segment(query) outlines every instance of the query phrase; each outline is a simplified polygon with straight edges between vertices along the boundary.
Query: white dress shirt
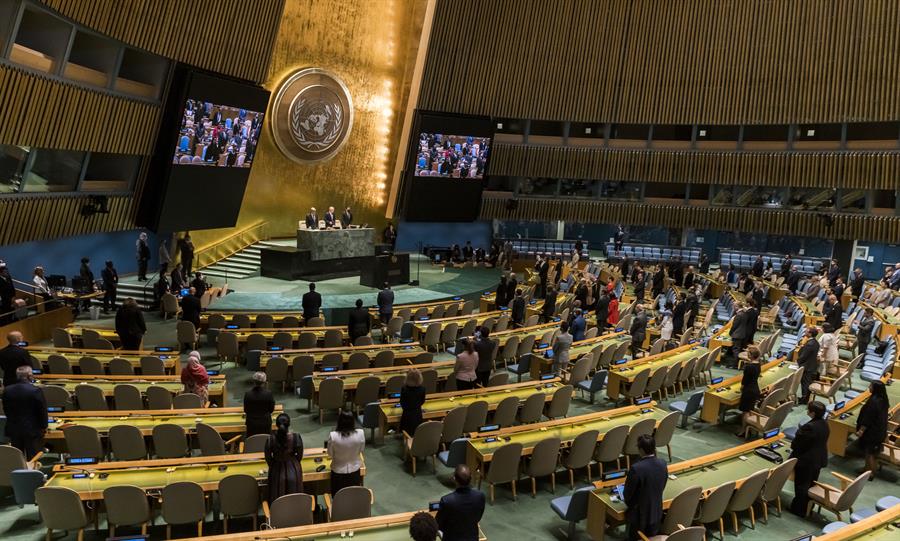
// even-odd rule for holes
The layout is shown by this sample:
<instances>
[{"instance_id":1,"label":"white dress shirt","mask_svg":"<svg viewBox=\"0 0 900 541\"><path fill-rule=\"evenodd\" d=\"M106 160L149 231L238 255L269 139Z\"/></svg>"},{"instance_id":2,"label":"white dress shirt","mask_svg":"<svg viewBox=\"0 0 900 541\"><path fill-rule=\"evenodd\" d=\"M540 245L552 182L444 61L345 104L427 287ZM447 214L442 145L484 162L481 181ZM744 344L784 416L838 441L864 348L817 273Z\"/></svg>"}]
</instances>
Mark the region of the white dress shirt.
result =
<instances>
[{"instance_id":1,"label":"white dress shirt","mask_svg":"<svg viewBox=\"0 0 900 541\"><path fill-rule=\"evenodd\" d=\"M333 430L330 434L327 449L328 456L332 459L331 470L336 473L345 474L352 473L359 470L362 466L362 460L361 455L365 446L365 435L363 429L356 429L349 436L344 436L340 433Z\"/></svg>"},{"instance_id":2,"label":"white dress shirt","mask_svg":"<svg viewBox=\"0 0 900 541\"><path fill-rule=\"evenodd\" d=\"M42 277L34 274L33 281L36 293L50 295L51 293L47 281Z\"/></svg>"}]
</instances>

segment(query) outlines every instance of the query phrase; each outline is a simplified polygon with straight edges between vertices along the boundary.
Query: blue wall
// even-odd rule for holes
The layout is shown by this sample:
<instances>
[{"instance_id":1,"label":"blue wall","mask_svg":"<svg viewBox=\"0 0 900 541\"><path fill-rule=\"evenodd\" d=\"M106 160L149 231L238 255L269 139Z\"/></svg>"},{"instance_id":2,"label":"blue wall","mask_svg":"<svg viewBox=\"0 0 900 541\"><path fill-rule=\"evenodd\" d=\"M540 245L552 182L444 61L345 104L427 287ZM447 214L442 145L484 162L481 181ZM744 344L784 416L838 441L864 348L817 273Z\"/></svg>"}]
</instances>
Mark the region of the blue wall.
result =
<instances>
[{"instance_id":1,"label":"blue wall","mask_svg":"<svg viewBox=\"0 0 900 541\"><path fill-rule=\"evenodd\" d=\"M491 222L452 223L416 222L401 222L397 227L397 234L396 251L418 252L418 242L424 245L448 246L455 244L464 245L466 241L470 241L475 248L480 247L489 250L492 238Z\"/></svg>"},{"instance_id":2,"label":"blue wall","mask_svg":"<svg viewBox=\"0 0 900 541\"><path fill-rule=\"evenodd\" d=\"M0 258L6 262L14 279L30 283L36 266L44 267L46 275L61 274L69 279L78 275L81 257L91 258L91 266L96 279L100 279L100 272L106 260L112 260L120 275L136 272L135 243L140 232L139 230L124 231L78 236L42 241L0 246ZM158 243L156 235L148 232L151 257L148 273L158 271Z\"/></svg>"},{"instance_id":3,"label":"blue wall","mask_svg":"<svg viewBox=\"0 0 900 541\"><path fill-rule=\"evenodd\" d=\"M858 246L869 246L869 255L874 260L870 263L859 259L854 260L854 268L858 267L862 269L867 279L880 279L883 275L885 266L900 262L900 245L890 245L860 242Z\"/></svg>"}]
</instances>

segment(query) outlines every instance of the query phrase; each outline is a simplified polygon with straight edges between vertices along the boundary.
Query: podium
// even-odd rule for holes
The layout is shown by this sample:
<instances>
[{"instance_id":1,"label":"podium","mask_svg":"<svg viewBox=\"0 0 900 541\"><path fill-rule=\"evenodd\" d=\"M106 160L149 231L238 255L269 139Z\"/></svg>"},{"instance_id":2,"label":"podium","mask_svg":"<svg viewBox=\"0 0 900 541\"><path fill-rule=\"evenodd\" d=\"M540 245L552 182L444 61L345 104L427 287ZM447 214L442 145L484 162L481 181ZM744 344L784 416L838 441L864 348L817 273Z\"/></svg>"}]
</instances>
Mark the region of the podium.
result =
<instances>
[{"instance_id":1,"label":"podium","mask_svg":"<svg viewBox=\"0 0 900 541\"><path fill-rule=\"evenodd\" d=\"M376 288L381 288L386 281L391 285L397 285L409 283L409 253L396 253L392 254L380 255L364 259L361 263L360 285Z\"/></svg>"}]
</instances>

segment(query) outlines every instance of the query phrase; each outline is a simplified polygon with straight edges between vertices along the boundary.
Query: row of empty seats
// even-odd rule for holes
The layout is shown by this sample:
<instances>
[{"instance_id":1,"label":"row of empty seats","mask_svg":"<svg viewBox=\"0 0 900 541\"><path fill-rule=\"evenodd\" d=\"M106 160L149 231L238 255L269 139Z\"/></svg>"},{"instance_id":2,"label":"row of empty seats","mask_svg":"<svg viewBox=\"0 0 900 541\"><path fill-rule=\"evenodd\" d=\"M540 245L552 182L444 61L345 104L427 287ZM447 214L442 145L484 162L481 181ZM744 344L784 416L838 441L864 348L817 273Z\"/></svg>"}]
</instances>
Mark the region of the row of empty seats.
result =
<instances>
[{"instance_id":1,"label":"row of empty seats","mask_svg":"<svg viewBox=\"0 0 900 541\"><path fill-rule=\"evenodd\" d=\"M781 262L786 254L781 254L751 251L746 251L722 249L720 252L720 267L725 270L732 264L737 270L746 271L750 271L758 256L762 256L764 266L770 262L777 273L781 271ZM820 258L792 255L793 265L797 266L800 272L806 274L816 273L823 265L827 265L830 260L827 258Z\"/></svg>"},{"instance_id":2,"label":"row of empty seats","mask_svg":"<svg viewBox=\"0 0 900 541\"><path fill-rule=\"evenodd\" d=\"M686 264L698 264L702 250L697 248L647 244L624 243L621 252L616 255L615 243L606 243L606 253L608 258L621 258L624 254L630 259L645 262L667 262L675 258L680 258Z\"/></svg>"}]
</instances>

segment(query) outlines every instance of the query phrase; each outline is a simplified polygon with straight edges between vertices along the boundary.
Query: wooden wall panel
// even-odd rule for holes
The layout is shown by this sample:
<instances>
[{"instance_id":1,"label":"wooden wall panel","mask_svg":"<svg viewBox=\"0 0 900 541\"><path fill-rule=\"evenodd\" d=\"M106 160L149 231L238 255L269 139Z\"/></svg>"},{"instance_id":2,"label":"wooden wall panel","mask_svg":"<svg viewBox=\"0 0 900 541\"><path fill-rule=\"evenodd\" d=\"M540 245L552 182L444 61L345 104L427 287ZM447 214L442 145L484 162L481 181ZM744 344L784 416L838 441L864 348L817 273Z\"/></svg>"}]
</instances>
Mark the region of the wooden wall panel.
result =
<instances>
[{"instance_id":1,"label":"wooden wall panel","mask_svg":"<svg viewBox=\"0 0 900 541\"><path fill-rule=\"evenodd\" d=\"M267 79L269 60L277 33L285 0L209 0L198 2L177 0L40 0L48 7L84 26L144 50L219 73L259 83Z\"/></svg>"},{"instance_id":2,"label":"wooden wall panel","mask_svg":"<svg viewBox=\"0 0 900 541\"><path fill-rule=\"evenodd\" d=\"M547 221L560 220L589 223L619 223L635 225L661 225L676 228L716 229L766 233L773 235L803 236L886 242L896 242L900 235L900 217L838 214L832 215L833 224L830 228L816 213L675 205L658 205L643 203L534 199L518 199L516 210L507 210L508 195L497 195L486 193L483 199L480 219Z\"/></svg>"},{"instance_id":3,"label":"wooden wall panel","mask_svg":"<svg viewBox=\"0 0 900 541\"><path fill-rule=\"evenodd\" d=\"M753 185L893 190L897 188L900 175L900 153L851 151L841 152L802 152L680 151L609 149L605 148L522 145L500 143L494 146L490 171L492 175L652 182Z\"/></svg>"},{"instance_id":4,"label":"wooden wall panel","mask_svg":"<svg viewBox=\"0 0 900 541\"><path fill-rule=\"evenodd\" d=\"M13 244L28 241L44 240L84 234L120 230L133 227L133 199L126 196L109 198L109 214L98 214L86 218L81 216L81 208L88 200L88 196L57 197L49 196L0 198L0 245Z\"/></svg>"},{"instance_id":5,"label":"wooden wall panel","mask_svg":"<svg viewBox=\"0 0 900 541\"><path fill-rule=\"evenodd\" d=\"M893 0L575 0L548 2L544 0L438 0L435 28L429 49L420 104L422 109L518 118L627 123L716 124L751 124L808 123L900 119L900 2Z\"/></svg>"},{"instance_id":6,"label":"wooden wall panel","mask_svg":"<svg viewBox=\"0 0 900 541\"><path fill-rule=\"evenodd\" d=\"M159 105L110 95L39 75L13 66L0 64L0 144L8 144L49 148L142 155L152 155L160 113Z\"/></svg>"}]
</instances>

